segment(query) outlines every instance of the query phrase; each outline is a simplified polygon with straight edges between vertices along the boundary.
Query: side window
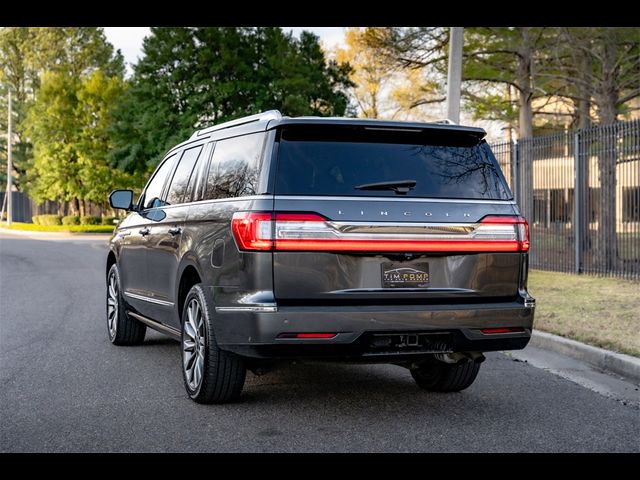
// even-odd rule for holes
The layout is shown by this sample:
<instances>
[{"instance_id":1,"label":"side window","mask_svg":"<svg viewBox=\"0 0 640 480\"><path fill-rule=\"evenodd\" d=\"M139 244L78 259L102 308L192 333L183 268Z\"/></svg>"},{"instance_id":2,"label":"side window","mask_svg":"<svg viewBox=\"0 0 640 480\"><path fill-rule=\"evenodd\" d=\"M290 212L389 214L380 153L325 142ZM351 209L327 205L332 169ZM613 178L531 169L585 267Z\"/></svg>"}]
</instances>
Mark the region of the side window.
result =
<instances>
[{"instance_id":1,"label":"side window","mask_svg":"<svg viewBox=\"0 0 640 480\"><path fill-rule=\"evenodd\" d=\"M216 142L207 177L207 182L204 199L213 199L230 198L256 194L261 155L266 135L262 133L257 133L221 140Z\"/></svg>"},{"instance_id":2,"label":"side window","mask_svg":"<svg viewBox=\"0 0 640 480\"><path fill-rule=\"evenodd\" d=\"M147 186L143 197L142 204L144 209L160 207L165 204L161 199L162 193L166 178L172 170L176 157L176 153L166 159L156 171L156 172Z\"/></svg>"},{"instance_id":3,"label":"side window","mask_svg":"<svg viewBox=\"0 0 640 480\"><path fill-rule=\"evenodd\" d=\"M185 150L177 166L170 185L166 202L168 205L181 203L185 201L184 198L188 190L187 188L197 159L202 149L202 145Z\"/></svg>"}]
</instances>

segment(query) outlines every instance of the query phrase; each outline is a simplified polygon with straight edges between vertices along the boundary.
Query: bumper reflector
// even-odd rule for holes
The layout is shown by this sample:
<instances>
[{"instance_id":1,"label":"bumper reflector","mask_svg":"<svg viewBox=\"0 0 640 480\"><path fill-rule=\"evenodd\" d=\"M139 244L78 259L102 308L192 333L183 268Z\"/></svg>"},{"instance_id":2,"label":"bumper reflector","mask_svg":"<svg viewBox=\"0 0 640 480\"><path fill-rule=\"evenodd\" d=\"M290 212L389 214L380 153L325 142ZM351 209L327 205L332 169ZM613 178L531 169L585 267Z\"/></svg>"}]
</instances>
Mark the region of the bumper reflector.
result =
<instances>
[{"instance_id":1,"label":"bumper reflector","mask_svg":"<svg viewBox=\"0 0 640 480\"><path fill-rule=\"evenodd\" d=\"M336 337L337 333L280 333L277 338L286 339L330 339Z\"/></svg>"},{"instance_id":2,"label":"bumper reflector","mask_svg":"<svg viewBox=\"0 0 640 480\"><path fill-rule=\"evenodd\" d=\"M517 327L513 328L489 328L481 329L482 334L494 334L515 333L520 333L524 332L524 329L520 327Z\"/></svg>"}]
</instances>

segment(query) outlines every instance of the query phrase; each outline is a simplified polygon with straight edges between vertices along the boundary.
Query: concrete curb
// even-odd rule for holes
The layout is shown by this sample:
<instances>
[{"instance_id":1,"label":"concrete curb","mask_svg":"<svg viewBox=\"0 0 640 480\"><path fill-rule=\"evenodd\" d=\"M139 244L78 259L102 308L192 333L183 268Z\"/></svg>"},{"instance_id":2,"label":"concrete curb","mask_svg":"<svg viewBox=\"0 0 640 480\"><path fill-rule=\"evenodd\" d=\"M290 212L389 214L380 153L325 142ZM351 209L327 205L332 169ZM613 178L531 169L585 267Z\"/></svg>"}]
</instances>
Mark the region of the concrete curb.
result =
<instances>
[{"instance_id":1,"label":"concrete curb","mask_svg":"<svg viewBox=\"0 0 640 480\"><path fill-rule=\"evenodd\" d=\"M634 357L629 355L618 353L592 346L573 340L534 329L530 343L531 345L556 352L587 363L597 368L606 372L611 372L631 380L636 383L640 383L640 359Z\"/></svg>"},{"instance_id":2,"label":"concrete curb","mask_svg":"<svg viewBox=\"0 0 640 480\"><path fill-rule=\"evenodd\" d=\"M76 240L91 239L98 240L102 239L107 240L112 236L108 233L71 232L57 232L35 231L12 229L8 229L0 227L0 233L8 234L12 235L46 239L72 239Z\"/></svg>"}]
</instances>

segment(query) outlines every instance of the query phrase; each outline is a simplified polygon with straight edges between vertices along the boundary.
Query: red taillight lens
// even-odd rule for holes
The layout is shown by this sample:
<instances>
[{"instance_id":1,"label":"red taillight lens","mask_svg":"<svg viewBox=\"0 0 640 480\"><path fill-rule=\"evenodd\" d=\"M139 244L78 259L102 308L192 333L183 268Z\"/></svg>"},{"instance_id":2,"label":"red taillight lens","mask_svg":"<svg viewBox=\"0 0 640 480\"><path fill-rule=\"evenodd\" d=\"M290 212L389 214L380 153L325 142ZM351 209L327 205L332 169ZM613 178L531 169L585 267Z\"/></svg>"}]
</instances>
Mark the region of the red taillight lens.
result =
<instances>
[{"instance_id":1,"label":"red taillight lens","mask_svg":"<svg viewBox=\"0 0 640 480\"><path fill-rule=\"evenodd\" d=\"M405 234L396 232L399 224L392 224L395 233L351 233L351 225L332 221L318 214L301 212L294 213L236 212L232 219L232 230L238 246L239 250L270 251L347 251L392 252L414 251L425 252L516 252L529 250L529 232L526 220L518 216L486 216L479 223L462 225L466 230L459 234ZM360 222L353 222L354 226L361 226Z\"/></svg>"},{"instance_id":2,"label":"red taillight lens","mask_svg":"<svg viewBox=\"0 0 640 480\"><path fill-rule=\"evenodd\" d=\"M248 212L237 212L233 215L231 224L234 237L240 250L271 250L273 247L272 235L271 231L272 227L272 213Z\"/></svg>"},{"instance_id":3,"label":"red taillight lens","mask_svg":"<svg viewBox=\"0 0 640 480\"><path fill-rule=\"evenodd\" d=\"M278 335L278 338L287 339L330 339L336 337L337 333L282 333Z\"/></svg>"},{"instance_id":4,"label":"red taillight lens","mask_svg":"<svg viewBox=\"0 0 640 480\"><path fill-rule=\"evenodd\" d=\"M524 329L520 327L504 327L500 328L489 328L481 329L482 334L494 334L515 333L519 333L524 332Z\"/></svg>"}]
</instances>

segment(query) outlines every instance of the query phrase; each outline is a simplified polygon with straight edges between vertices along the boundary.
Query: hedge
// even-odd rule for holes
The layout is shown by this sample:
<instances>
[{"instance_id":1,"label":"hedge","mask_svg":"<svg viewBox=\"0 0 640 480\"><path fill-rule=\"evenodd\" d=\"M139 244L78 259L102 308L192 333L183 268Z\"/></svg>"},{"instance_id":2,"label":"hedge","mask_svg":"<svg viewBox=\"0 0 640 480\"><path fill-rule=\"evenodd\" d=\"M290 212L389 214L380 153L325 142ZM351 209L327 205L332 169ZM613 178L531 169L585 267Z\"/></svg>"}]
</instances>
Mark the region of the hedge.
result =
<instances>
[{"instance_id":1,"label":"hedge","mask_svg":"<svg viewBox=\"0 0 640 480\"><path fill-rule=\"evenodd\" d=\"M38 225L48 226L61 225L62 223L62 216L56 215L52 215L48 214L46 215L37 215L32 217L32 222Z\"/></svg>"},{"instance_id":2,"label":"hedge","mask_svg":"<svg viewBox=\"0 0 640 480\"><path fill-rule=\"evenodd\" d=\"M83 216L81 217L80 218L80 224L83 225L98 225L102 222L100 217L92 216Z\"/></svg>"},{"instance_id":3,"label":"hedge","mask_svg":"<svg viewBox=\"0 0 640 480\"><path fill-rule=\"evenodd\" d=\"M118 217L112 216L104 216L101 221L102 225L108 225L113 226L115 225L114 221L118 219Z\"/></svg>"},{"instance_id":4,"label":"hedge","mask_svg":"<svg viewBox=\"0 0 640 480\"><path fill-rule=\"evenodd\" d=\"M80 217L78 216L68 215L70 216L66 216L62 217L62 225L79 225L80 223Z\"/></svg>"}]
</instances>

